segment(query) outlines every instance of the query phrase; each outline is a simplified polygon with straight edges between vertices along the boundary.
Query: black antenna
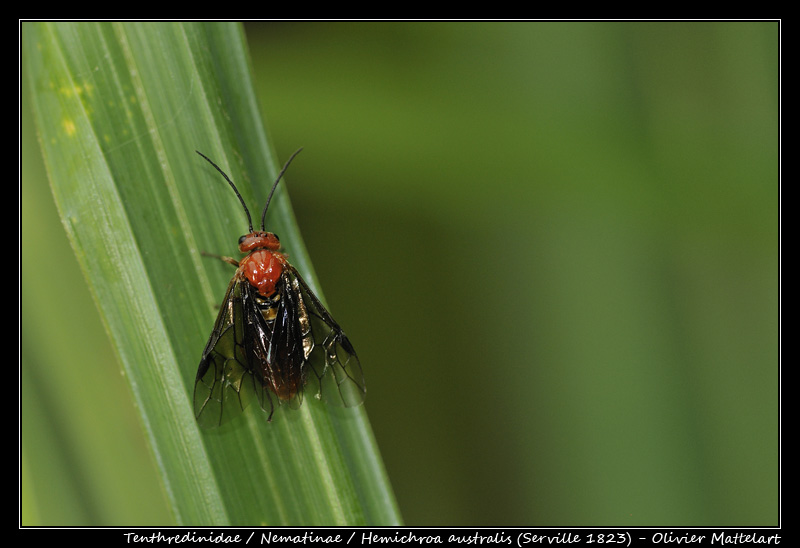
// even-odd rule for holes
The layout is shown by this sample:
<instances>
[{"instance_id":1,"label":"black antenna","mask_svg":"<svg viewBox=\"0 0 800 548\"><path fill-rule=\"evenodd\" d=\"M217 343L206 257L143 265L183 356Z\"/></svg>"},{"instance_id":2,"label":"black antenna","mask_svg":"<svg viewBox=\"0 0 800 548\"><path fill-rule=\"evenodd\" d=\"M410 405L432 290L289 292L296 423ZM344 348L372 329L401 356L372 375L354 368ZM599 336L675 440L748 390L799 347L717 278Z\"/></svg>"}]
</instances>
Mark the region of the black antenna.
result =
<instances>
[{"instance_id":1,"label":"black antenna","mask_svg":"<svg viewBox=\"0 0 800 548\"><path fill-rule=\"evenodd\" d=\"M251 234L253 231L253 227L249 211L241 195L238 190L234 184L224 171L211 160L203 154L196 150L197 153L211 164L223 176L233 189L241 203L244 209L248 219L249 231Z\"/></svg>"},{"instance_id":2,"label":"black antenna","mask_svg":"<svg viewBox=\"0 0 800 548\"><path fill-rule=\"evenodd\" d=\"M293 153L291 157L287 160L273 185L265 205L262 213L261 224L261 230L265 232L265 218L267 211L269 205L275 190L281 178L285 172L289 165L296 155L300 153L303 150L302 147ZM252 225L251 227L251 233L252 231ZM248 216L249 219L249 213Z\"/></svg>"}]
</instances>

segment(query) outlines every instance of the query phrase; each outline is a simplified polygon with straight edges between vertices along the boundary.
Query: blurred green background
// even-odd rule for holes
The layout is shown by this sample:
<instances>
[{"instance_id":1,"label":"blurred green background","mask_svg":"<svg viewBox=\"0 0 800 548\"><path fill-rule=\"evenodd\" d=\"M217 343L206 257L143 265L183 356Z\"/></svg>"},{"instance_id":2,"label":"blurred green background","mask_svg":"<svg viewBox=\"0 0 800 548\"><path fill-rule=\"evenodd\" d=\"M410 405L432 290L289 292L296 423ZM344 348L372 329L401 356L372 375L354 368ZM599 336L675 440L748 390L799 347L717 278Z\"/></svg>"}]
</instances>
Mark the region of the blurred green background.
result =
<instances>
[{"instance_id":1,"label":"blurred green background","mask_svg":"<svg viewBox=\"0 0 800 548\"><path fill-rule=\"evenodd\" d=\"M407 525L778 525L779 516L779 197L779 22L538 22L518 23L295 22L245 24L261 103L282 106L263 114L281 161L300 145L306 150L291 167L290 195L330 309L356 345L368 380L367 410ZM22 493L22 511L34 522L68 524L162 524L165 507L156 472L126 385L52 203L23 84L21 218L22 475L48 480L46 491ZM78 383L68 381L90 361L100 365Z\"/></svg>"}]
</instances>

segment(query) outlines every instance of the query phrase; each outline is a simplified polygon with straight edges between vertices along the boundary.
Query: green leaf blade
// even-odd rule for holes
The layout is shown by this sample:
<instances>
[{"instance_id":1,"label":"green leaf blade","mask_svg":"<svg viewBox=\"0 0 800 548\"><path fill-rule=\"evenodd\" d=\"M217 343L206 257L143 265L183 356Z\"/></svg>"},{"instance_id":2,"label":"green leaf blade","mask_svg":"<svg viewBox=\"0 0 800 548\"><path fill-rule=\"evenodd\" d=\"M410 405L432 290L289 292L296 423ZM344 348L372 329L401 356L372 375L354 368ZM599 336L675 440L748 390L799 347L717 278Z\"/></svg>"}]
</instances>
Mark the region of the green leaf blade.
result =
<instances>
[{"instance_id":1,"label":"green leaf blade","mask_svg":"<svg viewBox=\"0 0 800 548\"><path fill-rule=\"evenodd\" d=\"M232 24L126 23L25 23L24 47L43 153L60 215L129 382L156 459L175 523L190 525L326 525L400 522L400 518L363 410L331 410L309 397L298 412L279 412L271 425L256 406L228 427L212 431L199 431L193 416L191 398L196 367L231 272L230 266L201 256L200 251L230 254L246 225L240 205L229 189L195 153L196 148L215 160L233 177L249 204L262 203L276 171L250 83L249 68L240 27ZM267 221L275 224L297 267L315 284L285 192L282 186Z\"/></svg>"}]
</instances>

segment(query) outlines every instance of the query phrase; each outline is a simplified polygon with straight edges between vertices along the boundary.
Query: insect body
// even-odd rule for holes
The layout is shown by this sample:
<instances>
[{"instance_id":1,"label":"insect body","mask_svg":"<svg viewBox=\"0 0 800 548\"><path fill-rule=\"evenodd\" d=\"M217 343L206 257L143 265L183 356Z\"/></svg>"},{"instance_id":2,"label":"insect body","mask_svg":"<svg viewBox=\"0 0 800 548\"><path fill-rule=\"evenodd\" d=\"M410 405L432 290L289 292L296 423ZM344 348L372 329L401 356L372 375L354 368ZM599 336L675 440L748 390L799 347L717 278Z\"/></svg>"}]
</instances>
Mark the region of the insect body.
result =
<instances>
[{"instance_id":1,"label":"insect body","mask_svg":"<svg viewBox=\"0 0 800 548\"><path fill-rule=\"evenodd\" d=\"M196 418L203 427L215 427L238 415L254 397L271 420L274 410L274 401L296 407L300 406L306 385L314 385L321 400L350 407L362 404L366 391L361 366L353 346L345 334L282 252L278 236L264 230L264 222L269 203L280 179L299 149L287 162L273 185L262 214L261 230L254 232L250 214L242 197L229 177L204 154L197 152L220 172L236 193L248 217L249 233L239 238L239 251L248 254L240 261L226 257L218 257L238 268L228 287L210 338L203 352L195 380L194 405Z\"/></svg>"}]
</instances>

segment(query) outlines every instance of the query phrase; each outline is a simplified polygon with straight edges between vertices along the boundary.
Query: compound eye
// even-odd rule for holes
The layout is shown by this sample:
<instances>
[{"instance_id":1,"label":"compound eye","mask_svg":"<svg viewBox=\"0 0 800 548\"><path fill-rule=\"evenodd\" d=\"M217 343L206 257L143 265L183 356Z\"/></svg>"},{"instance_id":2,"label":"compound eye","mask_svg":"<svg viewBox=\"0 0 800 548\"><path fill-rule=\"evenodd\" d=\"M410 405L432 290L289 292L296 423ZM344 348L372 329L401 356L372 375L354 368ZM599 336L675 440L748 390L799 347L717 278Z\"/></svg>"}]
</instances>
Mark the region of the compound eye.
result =
<instances>
[{"instance_id":1,"label":"compound eye","mask_svg":"<svg viewBox=\"0 0 800 548\"><path fill-rule=\"evenodd\" d=\"M239 239L238 246L240 251L244 253L248 252L256 248L260 247L264 247L263 243L264 239L262 235L258 233L253 233L244 235Z\"/></svg>"}]
</instances>

